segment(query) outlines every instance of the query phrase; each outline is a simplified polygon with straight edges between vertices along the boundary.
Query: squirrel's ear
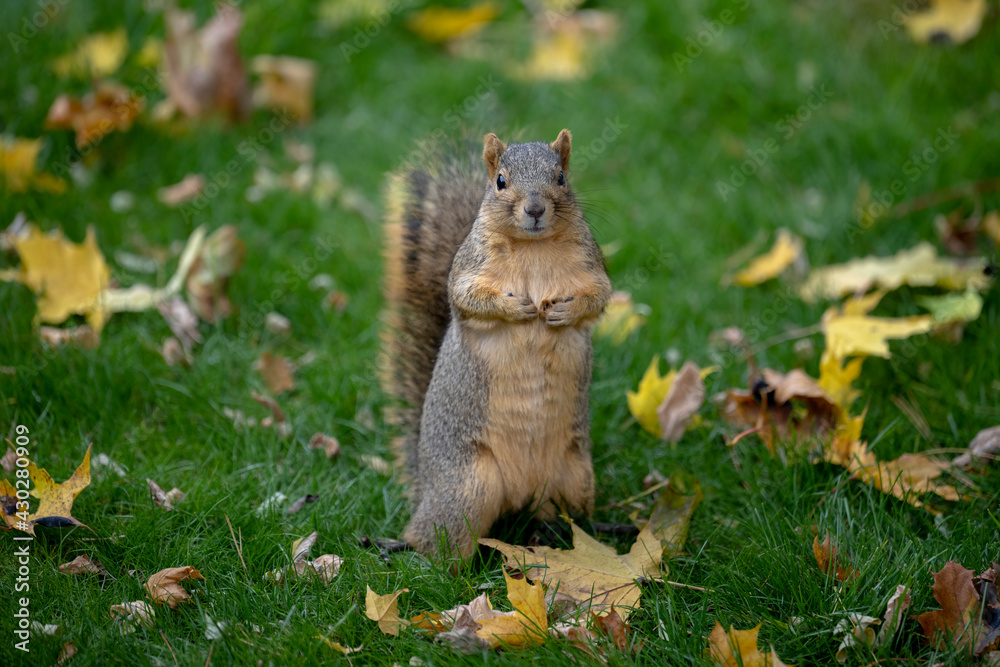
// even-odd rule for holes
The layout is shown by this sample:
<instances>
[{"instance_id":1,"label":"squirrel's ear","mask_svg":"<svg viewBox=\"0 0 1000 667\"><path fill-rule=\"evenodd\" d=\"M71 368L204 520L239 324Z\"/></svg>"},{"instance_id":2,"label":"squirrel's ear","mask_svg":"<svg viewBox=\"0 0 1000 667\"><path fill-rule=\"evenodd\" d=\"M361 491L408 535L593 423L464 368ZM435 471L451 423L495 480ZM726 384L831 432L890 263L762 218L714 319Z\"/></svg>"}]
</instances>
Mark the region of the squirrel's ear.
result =
<instances>
[{"instance_id":1,"label":"squirrel's ear","mask_svg":"<svg viewBox=\"0 0 1000 667\"><path fill-rule=\"evenodd\" d=\"M491 181L496 178L499 167L501 157L506 147L495 134L492 133L485 135L483 156L489 172L489 176Z\"/></svg>"},{"instance_id":2,"label":"squirrel's ear","mask_svg":"<svg viewBox=\"0 0 1000 667\"><path fill-rule=\"evenodd\" d=\"M571 151L571 132L567 129L562 129L556 139L551 145L551 148L560 155L561 161L561 166L563 171L568 171L568 164Z\"/></svg>"}]
</instances>

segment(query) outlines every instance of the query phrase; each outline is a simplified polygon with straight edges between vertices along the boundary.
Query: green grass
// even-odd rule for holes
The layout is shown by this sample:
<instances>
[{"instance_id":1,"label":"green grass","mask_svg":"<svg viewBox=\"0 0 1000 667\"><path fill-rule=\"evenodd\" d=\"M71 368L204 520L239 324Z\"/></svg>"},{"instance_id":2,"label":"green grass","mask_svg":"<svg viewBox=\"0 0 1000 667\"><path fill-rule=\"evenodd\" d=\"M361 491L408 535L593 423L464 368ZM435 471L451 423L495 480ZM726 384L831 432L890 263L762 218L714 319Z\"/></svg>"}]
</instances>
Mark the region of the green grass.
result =
<instances>
[{"instance_id":1,"label":"green grass","mask_svg":"<svg viewBox=\"0 0 1000 667\"><path fill-rule=\"evenodd\" d=\"M152 279L123 269L114 253L185 240L196 225L237 224L249 259L230 287L239 315L208 327L190 369L167 367L156 350L170 331L157 313L116 316L106 327L99 350L45 349L32 328L33 298L22 286L0 283L0 362L18 372L0 376L0 431L24 424L31 430L33 458L59 481L71 475L89 443L129 468L124 480L102 469L75 502L74 515L96 531L44 529L32 544L30 610L36 620L62 625L62 638L34 637L30 656L14 655L9 613L1 621L0 664L53 664L65 640L79 647L72 665L173 664L164 635L182 665L226 664L306 664L342 660L314 638L321 633L347 646L365 645L357 664L405 664L415 655L428 664L480 664L410 633L387 638L363 614L365 584L381 593L408 587L400 607L407 613L452 607L492 585L503 603L501 564L494 557L456 575L416 554L393 555L391 568L356 543L359 535L398 537L409 515L399 486L358 463L363 454L389 455L376 363L381 267L381 226L335 204L324 210L300 195L279 191L252 205L243 195L258 165L289 169L282 147L291 138L315 145L318 160L334 163L346 183L380 206L384 174L439 128L488 76L501 83L462 124L551 140L564 125L574 131L576 161L612 120L625 127L571 179L587 205L597 239L622 246L608 261L612 281L652 307L648 323L622 347L596 343L592 404L598 521L627 521L627 512L609 505L638 492L645 474L682 468L700 477L706 498L692 520L687 556L670 561L670 579L711 589L712 593L649 585L631 624L645 646L635 659L612 651L610 664L700 664L714 622L745 628L763 622L761 637L789 664L829 664L839 641L830 631L847 610L880 617L897 583L913 586L913 613L934 609L929 573L952 559L978 571L1000 555L1000 471L977 479L981 494L935 517L849 480L842 469L772 459L752 436L737 445L738 470L714 409L672 449L631 425L624 397L654 356L671 348L705 366L721 359L706 340L713 330L736 324L761 340L819 321L826 304L786 303L776 282L754 289L720 287L726 258L762 234L785 226L803 235L814 267L934 240L934 208L858 232L855 196L864 181L877 193L903 180L899 201L1000 172L996 5L978 37L958 48L921 48L901 30L882 36L893 9L882 3L601 2L622 17L620 40L585 81L524 83L507 76L524 44L497 41L490 61L456 60L415 38L399 14L348 65L339 46L354 37L354 26L323 28L312 2L246 2L243 54L278 53L312 58L321 64L315 122L284 131L192 220L157 202L156 190L192 172L216 173L270 120L264 111L242 126L200 123L175 136L142 120L127 134L111 134L85 162L93 182L57 196L32 192L0 197L0 225L22 210L45 229L61 226L77 241L92 223L116 278L125 285ZM864 435L882 460L910 451L965 446L977 430L1000 423L1000 296L994 288L958 346L928 336L894 346L892 360L867 360L861 382L867 414ZM163 29L159 13L71 1L15 54L6 37L0 55L0 132L46 139L41 162L52 171L73 144L71 134L42 129L48 106L59 93L86 91L87 81L57 79L48 64L92 32L126 26L133 50ZM195 605L158 613L156 630L122 637L108 618L109 605L143 598L142 581L160 568L193 564L206 576ZM264 416L249 394L263 386L252 365L262 351L317 357L297 373L297 389L281 401L296 429L287 442L262 429L236 431L223 408ZM286 562L291 541L314 530L321 534L313 554L337 553L346 561L334 583L270 587L262 574ZM897 657L924 664L964 662L958 654L926 646L908 619L894 644L849 658L856 665ZM812 525L830 532L862 573L857 585L842 588L818 571L811 553ZM722 201L716 184L770 139L779 146L757 173ZM789 341L761 351L759 365L817 373L819 339L816 351L802 359ZM736 18L681 72L672 58L727 8ZM564 664L566 646L552 641L537 649L490 654L489 663ZM56 567L84 552L99 558L116 578L107 582L61 575ZM351 301L343 315L322 308L308 280L329 273ZM258 505L278 490L293 499L310 492L321 497L296 515L256 515ZM960 138L912 179L905 164L950 126ZM830 95L791 136L780 122L809 101L811 86L825 86ZM152 506L144 478L188 493L173 514ZM205 638L205 613L218 620L263 630L211 642ZM730 362L708 380L710 393L747 383L745 365ZM14 32L39 8L35 2L4 2L1 25ZM344 453L333 463L306 445L318 430L338 436ZM903 395L926 416L932 436L923 438L890 399ZM272 309L292 319L291 336L273 337L256 322ZM7 596L15 573L13 541L0 545L0 578ZM881 313L915 313L911 290L889 298ZM134 193L137 205L125 214L109 209L110 196L121 189ZM138 86L144 73L130 60L117 77ZM243 536L244 573L225 517ZM500 21L514 22L524 10L508 2ZM317 239L337 245L330 258L317 254ZM1000 198L989 194L978 203L991 211Z\"/></svg>"}]
</instances>

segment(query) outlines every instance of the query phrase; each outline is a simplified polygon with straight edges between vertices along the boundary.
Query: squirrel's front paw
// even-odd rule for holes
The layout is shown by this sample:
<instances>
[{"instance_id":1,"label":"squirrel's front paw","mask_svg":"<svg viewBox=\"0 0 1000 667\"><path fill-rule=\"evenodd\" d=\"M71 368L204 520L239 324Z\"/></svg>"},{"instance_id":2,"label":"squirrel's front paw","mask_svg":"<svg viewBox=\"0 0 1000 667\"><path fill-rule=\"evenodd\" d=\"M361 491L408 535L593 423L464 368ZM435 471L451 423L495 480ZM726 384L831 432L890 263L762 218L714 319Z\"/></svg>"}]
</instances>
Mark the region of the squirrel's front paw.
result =
<instances>
[{"instance_id":1,"label":"squirrel's front paw","mask_svg":"<svg viewBox=\"0 0 1000 667\"><path fill-rule=\"evenodd\" d=\"M542 307L545 314L545 320L547 325L555 327L559 327L568 326L574 323L576 319L574 311L575 304L574 297L569 297L564 299L557 298L544 301Z\"/></svg>"},{"instance_id":2,"label":"squirrel's front paw","mask_svg":"<svg viewBox=\"0 0 1000 667\"><path fill-rule=\"evenodd\" d=\"M512 321L524 321L536 318L538 315L538 310L534 303L526 297L515 296L511 293L506 294L509 315Z\"/></svg>"}]
</instances>

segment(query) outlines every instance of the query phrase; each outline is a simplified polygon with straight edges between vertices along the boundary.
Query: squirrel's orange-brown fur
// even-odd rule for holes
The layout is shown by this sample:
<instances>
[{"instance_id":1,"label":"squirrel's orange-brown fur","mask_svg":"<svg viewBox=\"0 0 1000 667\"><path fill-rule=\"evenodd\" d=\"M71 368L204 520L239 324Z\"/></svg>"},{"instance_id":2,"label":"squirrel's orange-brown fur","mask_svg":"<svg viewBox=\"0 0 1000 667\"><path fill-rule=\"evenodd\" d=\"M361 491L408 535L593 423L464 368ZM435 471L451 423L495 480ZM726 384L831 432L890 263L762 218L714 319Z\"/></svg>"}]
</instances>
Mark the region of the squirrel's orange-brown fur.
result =
<instances>
[{"instance_id":1,"label":"squirrel's orange-brown fur","mask_svg":"<svg viewBox=\"0 0 1000 667\"><path fill-rule=\"evenodd\" d=\"M396 175L388 230L387 291L389 329L384 339L385 388L406 403L395 416L405 431L398 447L415 511L403 537L421 551L436 551L441 535L462 554L468 554L501 514L530 506L542 517L553 517L557 506L585 514L593 510L594 482L590 451L588 402L592 355L589 330L610 298L611 288L601 255L565 178L570 154L570 133L564 129L553 143L504 144L492 134L484 142L485 173L449 164L435 173L415 170Z\"/></svg>"}]
</instances>

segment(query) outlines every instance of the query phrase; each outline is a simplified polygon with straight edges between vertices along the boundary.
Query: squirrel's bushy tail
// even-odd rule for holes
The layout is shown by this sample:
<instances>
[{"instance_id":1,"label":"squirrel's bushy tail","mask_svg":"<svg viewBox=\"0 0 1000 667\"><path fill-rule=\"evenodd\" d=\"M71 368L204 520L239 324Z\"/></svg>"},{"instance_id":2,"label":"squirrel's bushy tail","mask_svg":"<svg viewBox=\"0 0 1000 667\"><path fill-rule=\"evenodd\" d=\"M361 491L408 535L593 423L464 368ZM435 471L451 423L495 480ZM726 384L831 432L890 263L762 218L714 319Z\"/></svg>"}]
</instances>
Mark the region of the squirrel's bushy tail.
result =
<instances>
[{"instance_id":1,"label":"squirrel's bushy tail","mask_svg":"<svg viewBox=\"0 0 1000 667\"><path fill-rule=\"evenodd\" d=\"M383 386L388 395L398 399L388 418L402 430L395 443L398 467L405 471L416 470L416 450L423 402L450 316L450 307L447 295L447 280L455 253L468 234L480 207L487 177L479 155L475 151L421 147L403 168L390 176L387 196L385 294L387 303L385 313L387 327L383 333L382 360Z\"/></svg>"}]
</instances>

